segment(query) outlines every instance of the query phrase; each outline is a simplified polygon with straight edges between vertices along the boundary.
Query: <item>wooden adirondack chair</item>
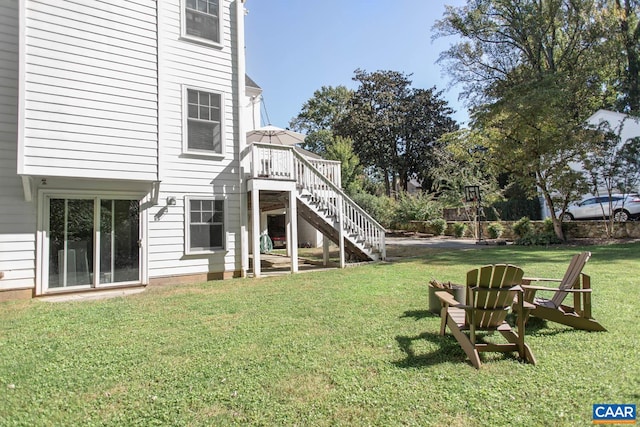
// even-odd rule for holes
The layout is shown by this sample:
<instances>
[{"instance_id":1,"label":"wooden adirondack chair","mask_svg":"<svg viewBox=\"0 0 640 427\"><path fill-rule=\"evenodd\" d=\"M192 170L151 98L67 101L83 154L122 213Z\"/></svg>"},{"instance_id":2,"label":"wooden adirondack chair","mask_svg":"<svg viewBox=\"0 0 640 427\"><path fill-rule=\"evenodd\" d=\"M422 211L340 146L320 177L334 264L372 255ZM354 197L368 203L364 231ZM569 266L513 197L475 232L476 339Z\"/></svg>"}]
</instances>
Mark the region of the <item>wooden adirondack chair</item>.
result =
<instances>
[{"instance_id":1,"label":"wooden adirondack chair","mask_svg":"<svg viewBox=\"0 0 640 427\"><path fill-rule=\"evenodd\" d=\"M524 277L522 287L525 291L525 301L532 303L535 308L525 311L525 319L529 315L570 326L578 329L592 331L607 331L602 325L591 317L591 293L590 276L581 272L591 256L591 252L585 252L574 255L562 279L533 278ZM536 291L549 291L554 293L550 299L536 297ZM555 287L533 286L532 282L553 282L560 283ZM573 295L573 307L563 303L569 293Z\"/></svg>"},{"instance_id":2,"label":"wooden adirondack chair","mask_svg":"<svg viewBox=\"0 0 640 427\"><path fill-rule=\"evenodd\" d=\"M520 285L523 275L523 270L513 265L499 264L485 266L467 272L467 290L466 303L456 301L452 295L445 291L437 291L436 296L442 301L440 334L444 336L447 325L475 368L479 369L481 365L480 352L517 352L521 359L533 364L537 363L530 348L524 343L524 316L518 316L517 334L505 320L509 310L514 302L522 310L526 304L523 297L523 291ZM509 343L491 343L481 342L477 333L486 331L498 331Z\"/></svg>"}]
</instances>

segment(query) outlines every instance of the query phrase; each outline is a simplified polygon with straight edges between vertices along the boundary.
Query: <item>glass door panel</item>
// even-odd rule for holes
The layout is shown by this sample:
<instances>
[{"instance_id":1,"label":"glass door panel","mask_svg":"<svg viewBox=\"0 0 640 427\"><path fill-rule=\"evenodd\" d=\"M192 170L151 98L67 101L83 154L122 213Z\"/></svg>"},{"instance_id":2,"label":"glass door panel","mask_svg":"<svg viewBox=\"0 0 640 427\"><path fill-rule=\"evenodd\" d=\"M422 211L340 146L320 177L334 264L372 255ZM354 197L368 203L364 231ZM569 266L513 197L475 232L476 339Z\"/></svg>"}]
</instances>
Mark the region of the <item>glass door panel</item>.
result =
<instances>
[{"instance_id":1,"label":"glass door panel","mask_svg":"<svg viewBox=\"0 0 640 427\"><path fill-rule=\"evenodd\" d=\"M100 204L100 284L105 284L136 281L140 281L139 256L139 202L135 200L102 200Z\"/></svg>"},{"instance_id":2,"label":"glass door panel","mask_svg":"<svg viewBox=\"0 0 640 427\"><path fill-rule=\"evenodd\" d=\"M140 282L140 250L139 243L140 235L139 200L103 199L97 198L83 199L49 198L49 206L48 243L48 279L45 289L57 289L106 286L114 284ZM94 268L99 268L99 274L94 274Z\"/></svg>"},{"instance_id":3,"label":"glass door panel","mask_svg":"<svg viewBox=\"0 0 640 427\"><path fill-rule=\"evenodd\" d=\"M94 214L94 201L90 199L51 199L49 217L49 269L48 288L60 288L90 286L93 281Z\"/></svg>"}]
</instances>

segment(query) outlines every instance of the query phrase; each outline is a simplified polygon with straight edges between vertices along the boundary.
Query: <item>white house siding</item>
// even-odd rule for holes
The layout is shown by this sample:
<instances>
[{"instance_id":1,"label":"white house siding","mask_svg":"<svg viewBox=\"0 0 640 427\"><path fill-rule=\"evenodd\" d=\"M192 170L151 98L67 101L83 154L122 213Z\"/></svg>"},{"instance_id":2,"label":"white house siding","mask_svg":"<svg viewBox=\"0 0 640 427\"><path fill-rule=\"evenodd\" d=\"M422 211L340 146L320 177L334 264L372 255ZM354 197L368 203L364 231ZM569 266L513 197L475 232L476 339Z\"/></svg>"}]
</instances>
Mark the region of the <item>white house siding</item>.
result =
<instances>
[{"instance_id":1,"label":"white house siding","mask_svg":"<svg viewBox=\"0 0 640 427\"><path fill-rule=\"evenodd\" d=\"M212 46L191 41L181 38L181 6L178 0L159 0L160 14L160 153L160 190L159 205L149 211L149 279L172 276L189 275L199 275L208 273L237 272L240 268L240 191L238 187L237 111L236 76L237 47L234 33L231 29L231 19L235 19L235 2L222 1L222 46ZM183 99L185 88L193 88L222 94L224 102L223 107L224 157L197 156L183 153ZM200 255L185 255L185 197L199 198L215 197L226 199L226 249L212 254ZM176 206L166 206L167 196L176 197Z\"/></svg>"},{"instance_id":2,"label":"white house siding","mask_svg":"<svg viewBox=\"0 0 640 427\"><path fill-rule=\"evenodd\" d=\"M24 0L25 39L24 44L24 129L23 154L18 165L20 173L27 175L55 176L151 181L157 180L157 73L156 0L64 0L48 1Z\"/></svg>"},{"instance_id":3,"label":"white house siding","mask_svg":"<svg viewBox=\"0 0 640 427\"><path fill-rule=\"evenodd\" d=\"M0 201L0 272L4 273L4 278L0 279L0 290L33 288L35 273L35 239L36 217L34 204L25 201L21 180L16 173L17 153L16 145L17 135L19 38L18 33L18 0L0 0Z\"/></svg>"},{"instance_id":4,"label":"white house siding","mask_svg":"<svg viewBox=\"0 0 640 427\"><path fill-rule=\"evenodd\" d=\"M626 114L602 109L597 111L586 120L587 124L595 128L599 128L603 131L610 131L620 138L619 144L618 148L627 143L634 138L640 137L640 119ZM572 162L569 164L572 169L585 173L582 163L578 162ZM607 188L603 181L598 184L598 194L606 194ZM589 193L582 196L589 197L596 195Z\"/></svg>"}]
</instances>

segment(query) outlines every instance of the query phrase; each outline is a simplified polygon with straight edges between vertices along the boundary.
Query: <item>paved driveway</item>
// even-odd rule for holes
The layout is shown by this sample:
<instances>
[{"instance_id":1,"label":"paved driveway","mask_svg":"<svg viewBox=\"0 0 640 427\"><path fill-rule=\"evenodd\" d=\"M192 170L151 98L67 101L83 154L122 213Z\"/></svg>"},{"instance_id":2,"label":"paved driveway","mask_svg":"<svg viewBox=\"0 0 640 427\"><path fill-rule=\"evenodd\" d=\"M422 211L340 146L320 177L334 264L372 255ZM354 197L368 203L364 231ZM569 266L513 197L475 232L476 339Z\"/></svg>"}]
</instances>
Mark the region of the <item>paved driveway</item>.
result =
<instances>
[{"instance_id":1,"label":"paved driveway","mask_svg":"<svg viewBox=\"0 0 640 427\"><path fill-rule=\"evenodd\" d=\"M393 237L386 237L385 241L387 249L387 260L392 261L395 259L417 257L430 252L444 249L449 250L478 250L497 245L496 243L484 241L478 244L475 239L459 239L448 237L419 237L415 236L401 237Z\"/></svg>"},{"instance_id":2,"label":"paved driveway","mask_svg":"<svg viewBox=\"0 0 640 427\"><path fill-rule=\"evenodd\" d=\"M487 247L490 245L484 244L477 244L476 239L463 239L432 237L428 238L410 237L386 237L385 241L387 245L393 245L405 247L408 246L433 248L454 249L478 249Z\"/></svg>"}]
</instances>

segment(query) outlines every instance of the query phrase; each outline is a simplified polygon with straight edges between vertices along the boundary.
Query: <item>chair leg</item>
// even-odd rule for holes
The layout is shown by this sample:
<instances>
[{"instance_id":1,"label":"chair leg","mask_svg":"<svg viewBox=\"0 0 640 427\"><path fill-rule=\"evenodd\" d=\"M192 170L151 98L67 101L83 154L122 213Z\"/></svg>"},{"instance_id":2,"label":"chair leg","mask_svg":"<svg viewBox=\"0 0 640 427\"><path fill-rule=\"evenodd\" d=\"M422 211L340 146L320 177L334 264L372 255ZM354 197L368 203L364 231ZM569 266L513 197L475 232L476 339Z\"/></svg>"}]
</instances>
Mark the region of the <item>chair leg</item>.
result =
<instances>
[{"instance_id":1,"label":"chair leg","mask_svg":"<svg viewBox=\"0 0 640 427\"><path fill-rule=\"evenodd\" d=\"M442 304L441 312L440 314L441 320L440 335L443 336L445 335L448 315L448 304Z\"/></svg>"},{"instance_id":2,"label":"chair leg","mask_svg":"<svg viewBox=\"0 0 640 427\"><path fill-rule=\"evenodd\" d=\"M500 332L507 341L511 343L516 344L517 349L520 359L535 365L536 361L535 357L529 346L524 342L524 336L516 333L512 330L501 330Z\"/></svg>"},{"instance_id":3,"label":"chair leg","mask_svg":"<svg viewBox=\"0 0 640 427\"><path fill-rule=\"evenodd\" d=\"M481 366L481 362L480 358L479 353L469 338L465 333L461 331L456 322L449 316L447 316L447 323L452 333L469 359L473 366L478 370Z\"/></svg>"},{"instance_id":4,"label":"chair leg","mask_svg":"<svg viewBox=\"0 0 640 427\"><path fill-rule=\"evenodd\" d=\"M524 344L525 354L525 360L531 364L536 366L537 362L534 355L530 348L527 344Z\"/></svg>"},{"instance_id":5,"label":"chair leg","mask_svg":"<svg viewBox=\"0 0 640 427\"><path fill-rule=\"evenodd\" d=\"M589 319L575 315L565 314L557 309L551 309L544 307L537 307L531 314L542 319L558 323L575 328L576 329L591 331L607 331L600 323L593 319Z\"/></svg>"}]
</instances>

